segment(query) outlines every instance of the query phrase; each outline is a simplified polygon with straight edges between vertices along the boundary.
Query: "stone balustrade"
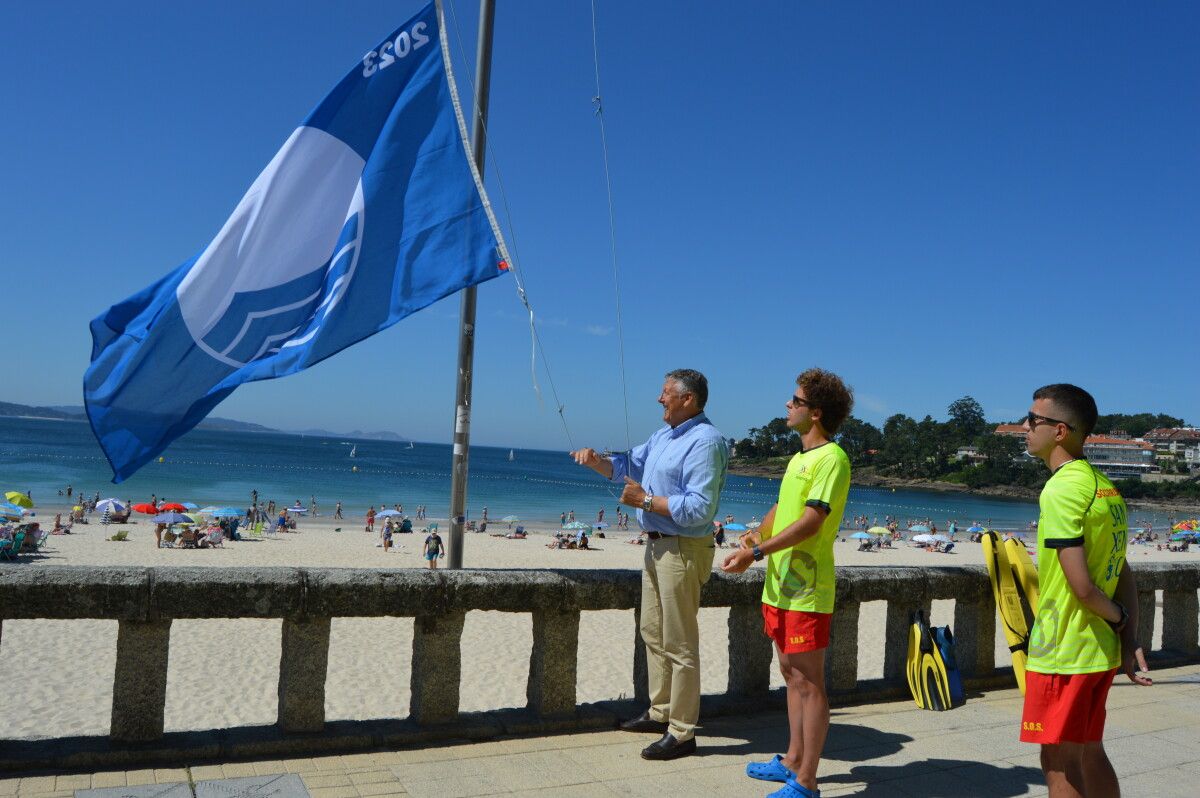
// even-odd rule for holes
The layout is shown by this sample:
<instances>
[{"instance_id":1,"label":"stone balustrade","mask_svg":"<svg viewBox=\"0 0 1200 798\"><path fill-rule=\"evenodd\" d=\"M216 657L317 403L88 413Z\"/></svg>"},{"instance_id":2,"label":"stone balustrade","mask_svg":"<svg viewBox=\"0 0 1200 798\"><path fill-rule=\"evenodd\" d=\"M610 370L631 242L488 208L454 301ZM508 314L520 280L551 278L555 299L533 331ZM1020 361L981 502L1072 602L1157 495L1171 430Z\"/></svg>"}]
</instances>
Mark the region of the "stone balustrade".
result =
<instances>
[{"instance_id":1,"label":"stone balustrade","mask_svg":"<svg viewBox=\"0 0 1200 798\"><path fill-rule=\"evenodd\" d=\"M32 567L0 565L0 636L6 619L105 619L119 622L110 735L101 745L73 744L75 760L63 753L53 764L111 762L140 745L147 756L163 735L170 629L173 619L278 618L282 623L276 728L241 741L247 752L301 752L321 746L314 738L336 736L346 749L378 744L381 722L327 722L324 716L326 672L332 618L413 616L412 674L438 673L438 679L412 678L410 716L402 722L410 740L470 736L480 717L459 715L460 639L468 610L530 613L533 632L525 708L516 708L527 723L502 729L532 731L612 725L614 712L578 704L576 693L580 613L599 610L635 610L629 634L635 636L641 573L631 570L475 570L453 571L295 568L200 568ZM840 567L826 679L835 704L905 695L904 659L911 611L937 600L954 600L953 627L960 670L968 688L1011 684L1011 671L995 662L996 609L984 567ZM782 699L771 696L772 647L763 634L759 602L764 574L756 570L735 577L716 572L702 593L704 607L728 607L729 678L724 696L706 696L704 714L747 710ZM1162 646L1150 655L1160 662L1200 662L1200 567L1183 564L1138 564L1140 637L1149 652L1156 611L1155 591L1163 591ZM859 614L863 602L887 602L884 638L870 643L884 648L882 679L865 680L859 677ZM204 749L195 736L177 733L177 743L156 750L229 756L242 748ZM646 701L646 659L639 641L632 661L636 706ZM10 746L11 755L0 755L0 770L19 760L28 768L28 749ZM474 735L498 734L495 723Z\"/></svg>"}]
</instances>

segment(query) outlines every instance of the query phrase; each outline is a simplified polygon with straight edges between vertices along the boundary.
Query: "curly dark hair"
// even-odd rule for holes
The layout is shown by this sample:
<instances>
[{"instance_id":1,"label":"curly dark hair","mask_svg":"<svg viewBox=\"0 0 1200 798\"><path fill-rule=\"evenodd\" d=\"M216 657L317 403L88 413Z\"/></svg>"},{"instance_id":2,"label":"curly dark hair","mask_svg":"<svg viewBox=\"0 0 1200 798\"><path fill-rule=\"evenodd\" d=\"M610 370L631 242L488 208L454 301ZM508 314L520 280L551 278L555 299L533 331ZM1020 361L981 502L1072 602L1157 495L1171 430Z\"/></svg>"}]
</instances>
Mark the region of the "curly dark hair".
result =
<instances>
[{"instance_id":1,"label":"curly dark hair","mask_svg":"<svg viewBox=\"0 0 1200 798\"><path fill-rule=\"evenodd\" d=\"M799 375L796 381L797 385L804 390L806 400L811 406L821 410L820 425L830 435L835 434L849 415L854 403L852 390L836 375L831 372L818 368L810 368Z\"/></svg>"}]
</instances>

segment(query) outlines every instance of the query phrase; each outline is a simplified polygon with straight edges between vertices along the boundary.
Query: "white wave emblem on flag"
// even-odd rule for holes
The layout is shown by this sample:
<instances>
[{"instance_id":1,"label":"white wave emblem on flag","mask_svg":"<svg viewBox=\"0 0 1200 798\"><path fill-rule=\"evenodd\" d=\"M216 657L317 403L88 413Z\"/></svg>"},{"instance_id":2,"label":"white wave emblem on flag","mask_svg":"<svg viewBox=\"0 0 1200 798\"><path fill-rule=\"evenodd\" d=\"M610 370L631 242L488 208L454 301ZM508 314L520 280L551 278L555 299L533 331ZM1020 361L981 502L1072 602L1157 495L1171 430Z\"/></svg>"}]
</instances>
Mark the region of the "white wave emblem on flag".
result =
<instances>
[{"instance_id":1,"label":"white wave emblem on flag","mask_svg":"<svg viewBox=\"0 0 1200 798\"><path fill-rule=\"evenodd\" d=\"M175 292L189 333L200 349L234 369L289 346L300 345L316 334L322 320L345 293L357 265L363 235L364 203L361 182L363 159L340 139L314 127L298 127L248 190L220 232L198 258Z\"/></svg>"}]
</instances>

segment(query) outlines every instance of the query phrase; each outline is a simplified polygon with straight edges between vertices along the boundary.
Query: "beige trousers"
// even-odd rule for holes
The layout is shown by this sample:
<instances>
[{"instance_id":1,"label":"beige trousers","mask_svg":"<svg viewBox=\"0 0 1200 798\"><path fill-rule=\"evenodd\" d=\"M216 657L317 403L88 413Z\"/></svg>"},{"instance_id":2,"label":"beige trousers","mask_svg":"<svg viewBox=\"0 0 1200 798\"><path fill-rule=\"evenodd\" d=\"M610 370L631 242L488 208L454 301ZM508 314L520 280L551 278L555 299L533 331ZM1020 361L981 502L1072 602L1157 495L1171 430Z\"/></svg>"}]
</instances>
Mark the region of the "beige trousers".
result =
<instances>
[{"instance_id":1,"label":"beige trousers","mask_svg":"<svg viewBox=\"0 0 1200 798\"><path fill-rule=\"evenodd\" d=\"M652 720L670 723L670 733L680 742L692 739L698 719L701 687L698 615L701 589L711 575L715 549L713 537L707 536L693 538L673 536L647 541L642 582L640 633L647 649L650 713Z\"/></svg>"}]
</instances>

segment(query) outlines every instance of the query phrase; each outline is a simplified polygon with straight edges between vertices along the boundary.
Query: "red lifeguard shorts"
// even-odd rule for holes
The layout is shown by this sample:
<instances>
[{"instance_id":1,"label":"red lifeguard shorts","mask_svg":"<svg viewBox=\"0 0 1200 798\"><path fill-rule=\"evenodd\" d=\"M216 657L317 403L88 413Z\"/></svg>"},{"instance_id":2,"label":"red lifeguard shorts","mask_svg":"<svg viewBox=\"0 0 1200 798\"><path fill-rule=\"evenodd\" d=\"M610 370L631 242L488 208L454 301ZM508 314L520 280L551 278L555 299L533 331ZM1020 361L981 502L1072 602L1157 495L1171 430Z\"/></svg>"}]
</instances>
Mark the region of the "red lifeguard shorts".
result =
<instances>
[{"instance_id":1,"label":"red lifeguard shorts","mask_svg":"<svg viewBox=\"0 0 1200 798\"><path fill-rule=\"evenodd\" d=\"M1106 716L1106 699L1117 669L1107 671L1082 674L1046 674L1026 671L1026 693L1022 718L1020 740L1024 742L1043 744L1098 742L1102 740Z\"/></svg>"},{"instance_id":2,"label":"red lifeguard shorts","mask_svg":"<svg viewBox=\"0 0 1200 798\"><path fill-rule=\"evenodd\" d=\"M827 648L830 640L831 613L822 613L783 609L763 603L762 610L764 621L764 633L774 641L778 649L783 653L803 653Z\"/></svg>"}]
</instances>

